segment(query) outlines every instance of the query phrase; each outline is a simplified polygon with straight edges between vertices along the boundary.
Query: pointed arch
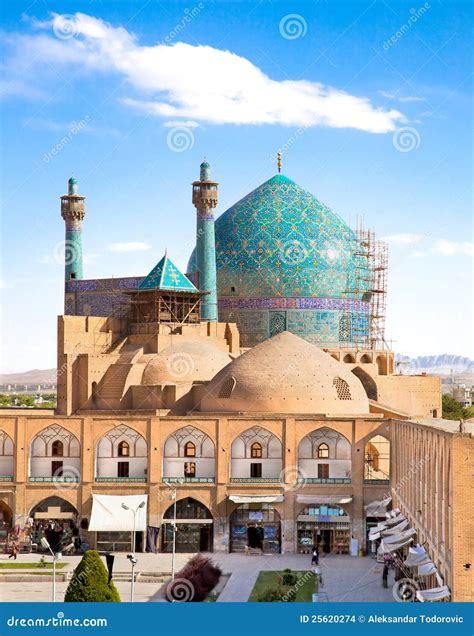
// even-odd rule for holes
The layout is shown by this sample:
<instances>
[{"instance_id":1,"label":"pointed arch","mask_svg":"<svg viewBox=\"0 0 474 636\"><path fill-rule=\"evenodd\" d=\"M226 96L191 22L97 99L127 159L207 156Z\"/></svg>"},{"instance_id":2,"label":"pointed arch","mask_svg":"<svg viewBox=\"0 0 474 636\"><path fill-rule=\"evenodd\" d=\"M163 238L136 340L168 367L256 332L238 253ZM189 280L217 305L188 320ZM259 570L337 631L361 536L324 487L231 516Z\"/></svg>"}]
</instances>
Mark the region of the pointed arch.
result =
<instances>
[{"instance_id":1,"label":"pointed arch","mask_svg":"<svg viewBox=\"0 0 474 636\"><path fill-rule=\"evenodd\" d=\"M378 398L378 392L377 385L374 379L364 370L360 367L355 367L350 371L359 379L363 386L368 398L377 402Z\"/></svg>"},{"instance_id":2,"label":"pointed arch","mask_svg":"<svg viewBox=\"0 0 474 636\"><path fill-rule=\"evenodd\" d=\"M122 423L103 434L97 441L96 446L95 469L95 481L146 481L148 472L148 445L142 433Z\"/></svg>"},{"instance_id":3,"label":"pointed arch","mask_svg":"<svg viewBox=\"0 0 474 636\"><path fill-rule=\"evenodd\" d=\"M204 432L193 426L185 426L175 431L168 436L164 445L163 468L163 479L178 481L214 481L215 473L215 448L214 441Z\"/></svg>"},{"instance_id":4,"label":"pointed arch","mask_svg":"<svg viewBox=\"0 0 474 636\"><path fill-rule=\"evenodd\" d=\"M366 443L364 453L364 481L368 482L381 481L389 481L390 477L390 441L384 436L378 434L371 437Z\"/></svg>"}]
</instances>

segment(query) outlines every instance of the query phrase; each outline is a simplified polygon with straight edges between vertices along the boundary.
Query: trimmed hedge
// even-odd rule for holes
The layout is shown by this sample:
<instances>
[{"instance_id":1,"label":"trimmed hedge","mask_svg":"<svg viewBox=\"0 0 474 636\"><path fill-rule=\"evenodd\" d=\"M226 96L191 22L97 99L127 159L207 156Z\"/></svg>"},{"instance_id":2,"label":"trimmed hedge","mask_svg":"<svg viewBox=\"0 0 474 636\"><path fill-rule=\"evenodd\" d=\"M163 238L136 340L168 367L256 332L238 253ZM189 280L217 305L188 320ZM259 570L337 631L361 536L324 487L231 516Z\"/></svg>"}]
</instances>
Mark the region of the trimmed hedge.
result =
<instances>
[{"instance_id":1,"label":"trimmed hedge","mask_svg":"<svg viewBox=\"0 0 474 636\"><path fill-rule=\"evenodd\" d=\"M122 602L119 593L113 582L108 582L109 575L107 570L100 557L98 552L94 550L86 551L79 564L74 571L72 578L67 588L64 600L66 602Z\"/></svg>"}]
</instances>

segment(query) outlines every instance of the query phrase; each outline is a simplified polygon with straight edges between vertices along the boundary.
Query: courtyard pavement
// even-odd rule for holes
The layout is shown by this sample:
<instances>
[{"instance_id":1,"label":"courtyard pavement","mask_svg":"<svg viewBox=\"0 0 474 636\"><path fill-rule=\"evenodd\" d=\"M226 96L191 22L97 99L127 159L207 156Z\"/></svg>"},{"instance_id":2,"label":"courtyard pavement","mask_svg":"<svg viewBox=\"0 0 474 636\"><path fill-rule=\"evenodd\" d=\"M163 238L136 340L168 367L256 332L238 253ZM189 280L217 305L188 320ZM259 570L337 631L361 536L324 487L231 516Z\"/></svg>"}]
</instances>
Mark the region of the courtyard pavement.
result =
<instances>
[{"instance_id":1,"label":"courtyard pavement","mask_svg":"<svg viewBox=\"0 0 474 636\"><path fill-rule=\"evenodd\" d=\"M383 588L381 583L382 566L370 557L353 557L345 555L329 555L320 559L321 571L324 583L320 600L332 602L395 602L392 593L393 576L390 574L388 589ZM217 602L247 602L260 570L282 570L286 568L297 570L307 570L311 568L310 556L293 554L277 555L248 556L241 554L216 554L209 555L230 577ZM52 584L49 576L45 581L35 582L0 582L0 601L24 602L25 598L33 602L50 601ZM171 554L136 554L138 561L135 572L146 574L171 573ZM159 591L163 584L159 582L144 583L138 580L135 586L135 600L143 602L160 601ZM131 569L124 553L116 554L114 574L129 574ZM130 581L115 580L123 601L128 601L130 597ZM80 556L64 556L63 561L68 564L61 572L72 571L80 561ZM39 561L42 556L34 554L22 555L17 560L21 563L34 563ZM192 555L188 554L176 554L176 572L180 569ZM62 600L68 583L57 581L57 599ZM0 555L0 563L4 563L8 560L6 555ZM1 569L0 573L5 574L7 570ZM46 555L46 561L51 561Z\"/></svg>"}]
</instances>

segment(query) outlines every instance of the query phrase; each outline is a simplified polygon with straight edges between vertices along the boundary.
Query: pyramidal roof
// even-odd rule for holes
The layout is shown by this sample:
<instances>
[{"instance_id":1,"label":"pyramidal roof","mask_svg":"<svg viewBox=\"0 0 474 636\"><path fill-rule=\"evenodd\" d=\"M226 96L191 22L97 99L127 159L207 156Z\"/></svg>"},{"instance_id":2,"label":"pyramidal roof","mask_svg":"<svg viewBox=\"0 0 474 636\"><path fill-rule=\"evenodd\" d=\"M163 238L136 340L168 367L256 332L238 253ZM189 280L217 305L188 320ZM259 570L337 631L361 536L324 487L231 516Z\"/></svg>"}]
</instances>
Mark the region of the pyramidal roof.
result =
<instances>
[{"instance_id":1,"label":"pyramidal roof","mask_svg":"<svg viewBox=\"0 0 474 636\"><path fill-rule=\"evenodd\" d=\"M142 290L151 289L158 289L168 291L198 292L197 288L190 281L176 266L165 253L164 256L145 278L138 288Z\"/></svg>"}]
</instances>

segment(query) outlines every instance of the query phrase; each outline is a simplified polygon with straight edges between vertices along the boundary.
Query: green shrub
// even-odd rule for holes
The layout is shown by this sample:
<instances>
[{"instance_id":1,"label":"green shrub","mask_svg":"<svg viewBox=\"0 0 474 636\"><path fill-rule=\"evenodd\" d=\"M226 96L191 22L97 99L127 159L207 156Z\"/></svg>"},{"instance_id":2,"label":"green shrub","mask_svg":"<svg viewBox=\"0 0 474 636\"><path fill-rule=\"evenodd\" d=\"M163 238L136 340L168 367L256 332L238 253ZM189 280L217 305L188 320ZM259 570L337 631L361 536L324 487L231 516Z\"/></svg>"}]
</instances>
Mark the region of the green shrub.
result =
<instances>
[{"instance_id":1,"label":"green shrub","mask_svg":"<svg viewBox=\"0 0 474 636\"><path fill-rule=\"evenodd\" d=\"M296 584L297 582L297 575L291 571L292 570L288 568L284 570L282 575L281 580L283 586L292 586Z\"/></svg>"},{"instance_id":2,"label":"green shrub","mask_svg":"<svg viewBox=\"0 0 474 636\"><path fill-rule=\"evenodd\" d=\"M98 552L94 550L88 550L84 555L79 564L74 571L72 578L69 584L64 598L65 602L121 602L119 593L113 582L108 583L108 572L100 557Z\"/></svg>"},{"instance_id":3,"label":"green shrub","mask_svg":"<svg viewBox=\"0 0 474 636\"><path fill-rule=\"evenodd\" d=\"M293 602L296 597L295 593L289 588L285 588L281 586L277 586L266 590L257 598L257 602Z\"/></svg>"}]
</instances>

